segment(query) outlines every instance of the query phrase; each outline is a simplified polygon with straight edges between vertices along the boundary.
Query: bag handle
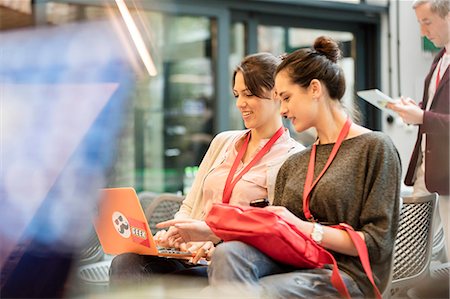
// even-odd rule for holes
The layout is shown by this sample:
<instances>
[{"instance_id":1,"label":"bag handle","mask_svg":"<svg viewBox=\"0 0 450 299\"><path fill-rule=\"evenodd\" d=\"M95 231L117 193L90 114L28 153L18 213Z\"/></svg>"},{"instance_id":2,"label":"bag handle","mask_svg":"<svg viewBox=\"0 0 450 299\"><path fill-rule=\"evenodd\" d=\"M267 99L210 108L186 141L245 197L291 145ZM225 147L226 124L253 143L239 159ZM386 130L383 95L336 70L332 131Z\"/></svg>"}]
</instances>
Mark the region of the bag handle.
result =
<instances>
[{"instance_id":1,"label":"bag handle","mask_svg":"<svg viewBox=\"0 0 450 299\"><path fill-rule=\"evenodd\" d=\"M361 237L353 228L353 227L345 223L340 223L339 225L333 227L339 228L344 230L348 233L354 244L356 248L362 265L367 276L373 287L376 298L381 299L382 296L374 281L373 274L371 269L369 257L367 247L364 241Z\"/></svg>"},{"instance_id":2,"label":"bag handle","mask_svg":"<svg viewBox=\"0 0 450 299\"><path fill-rule=\"evenodd\" d=\"M343 297L346 298L350 299L351 297L345 284L339 272L339 269L336 261L334 257L331 253L326 250L321 251L321 255L322 254L320 258L321 262L325 264L333 264L331 279L330 279L332 284Z\"/></svg>"},{"instance_id":3,"label":"bag handle","mask_svg":"<svg viewBox=\"0 0 450 299\"><path fill-rule=\"evenodd\" d=\"M362 265L367 276L373 287L376 299L382 299L382 296L374 281L374 280L370 264L369 257L366 245L362 238L359 235L350 225L343 223L339 224L332 227L344 230L348 233L352 240L358 252L359 257ZM334 257L331 253L324 249L321 253L319 257L320 262L324 264L333 264L331 279L332 284L344 298L351 298L347 288L339 272L339 269L336 261Z\"/></svg>"}]
</instances>

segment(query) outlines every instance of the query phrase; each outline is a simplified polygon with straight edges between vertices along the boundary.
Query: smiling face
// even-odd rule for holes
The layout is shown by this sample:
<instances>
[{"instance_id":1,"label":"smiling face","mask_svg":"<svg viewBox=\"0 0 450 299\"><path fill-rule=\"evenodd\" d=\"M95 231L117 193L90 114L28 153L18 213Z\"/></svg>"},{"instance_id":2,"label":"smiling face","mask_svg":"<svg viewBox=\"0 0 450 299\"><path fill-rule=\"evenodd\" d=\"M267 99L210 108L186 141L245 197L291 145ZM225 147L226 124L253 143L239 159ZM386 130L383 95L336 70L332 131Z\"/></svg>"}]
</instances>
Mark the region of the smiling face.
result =
<instances>
[{"instance_id":1,"label":"smiling face","mask_svg":"<svg viewBox=\"0 0 450 299\"><path fill-rule=\"evenodd\" d=\"M249 129L259 129L272 124L279 116L279 105L277 100L272 99L271 91L267 91L267 98L261 98L254 95L249 91L245 83L242 72L238 71L235 76L233 89L233 93L236 99L236 106L241 112L245 127Z\"/></svg>"},{"instance_id":2,"label":"smiling face","mask_svg":"<svg viewBox=\"0 0 450 299\"><path fill-rule=\"evenodd\" d=\"M283 70L276 75L275 82L275 88L277 95L281 102L281 114L289 119L297 132L302 132L314 126L316 117L317 117L319 107L318 102L314 100L313 93L311 86L307 88L304 88L297 84L293 83L287 71Z\"/></svg>"},{"instance_id":3,"label":"smiling face","mask_svg":"<svg viewBox=\"0 0 450 299\"><path fill-rule=\"evenodd\" d=\"M436 13L433 13L430 8L431 4L430 3L426 3L418 6L415 10L416 16L418 21L420 25L421 35L426 37L437 47L442 47L448 45L450 37L450 17L449 13L444 19Z\"/></svg>"}]
</instances>

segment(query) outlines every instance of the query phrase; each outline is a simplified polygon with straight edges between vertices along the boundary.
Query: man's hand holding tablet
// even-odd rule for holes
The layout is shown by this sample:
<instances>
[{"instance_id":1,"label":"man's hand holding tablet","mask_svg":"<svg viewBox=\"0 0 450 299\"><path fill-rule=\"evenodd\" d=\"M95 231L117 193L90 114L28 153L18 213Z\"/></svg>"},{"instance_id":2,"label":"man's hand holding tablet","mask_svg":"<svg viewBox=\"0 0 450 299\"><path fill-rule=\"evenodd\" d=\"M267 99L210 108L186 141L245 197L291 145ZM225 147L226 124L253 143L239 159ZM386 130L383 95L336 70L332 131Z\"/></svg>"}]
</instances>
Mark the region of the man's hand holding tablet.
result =
<instances>
[{"instance_id":1,"label":"man's hand holding tablet","mask_svg":"<svg viewBox=\"0 0 450 299\"><path fill-rule=\"evenodd\" d=\"M409 124L413 124L415 125L423 123L423 118L424 112L419 105L417 105L415 101L410 98L402 98L398 102L394 103L388 103L386 107L394 111L402 118L405 123Z\"/></svg>"},{"instance_id":2,"label":"man's hand holding tablet","mask_svg":"<svg viewBox=\"0 0 450 299\"><path fill-rule=\"evenodd\" d=\"M419 105L417 105L415 101L410 98L400 98L399 100L395 100L388 96L383 93L377 89L372 89L370 90L365 90L357 92L358 96L375 106L381 110L393 116L396 116L396 114L402 118L405 123L410 124L423 124L423 111Z\"/></svg>"},{"instance_id":3,"label":"man's hand holding tablet","mask_svg":"<svg viewBox=\"0 0 450 299\"><path fill-rule=\"evenodd\" d=\"M391 109L392 105L395 105L400 102L399 100L395 100L380 91L381 90L375 89L372 89L368 90L358 91L357 94L359 96L363 99L365 100L379 109L393 116L396 116Z\"/></svg>"}]
</instances>

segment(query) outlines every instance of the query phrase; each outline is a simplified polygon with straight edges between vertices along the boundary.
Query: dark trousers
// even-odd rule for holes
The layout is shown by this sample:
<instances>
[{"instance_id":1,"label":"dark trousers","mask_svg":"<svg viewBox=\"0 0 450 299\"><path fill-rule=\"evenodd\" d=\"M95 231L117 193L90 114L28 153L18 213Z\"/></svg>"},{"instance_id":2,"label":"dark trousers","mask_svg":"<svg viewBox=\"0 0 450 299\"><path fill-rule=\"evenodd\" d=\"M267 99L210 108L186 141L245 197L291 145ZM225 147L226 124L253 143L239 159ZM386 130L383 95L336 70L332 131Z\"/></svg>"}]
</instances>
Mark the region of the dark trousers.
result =
<instances>
[{"instance_id":1,"label":"dark trousers","mask_svg":"<svg viewBox=\"0 0 450 299\"><path fill-rule=\"evenodd\" d=\"M141 255L133 253L127 253L115 256L111 263L110 272L110 286L113 288L120 286L133 284L134 285L144 286L150 283L156 278L161 278L162 275L173 274L171 275L197 277L201 284L205 286L207 285L207 266L195 265L190 263L186 260L145 255Z\"/></svg>"}]
</instances>

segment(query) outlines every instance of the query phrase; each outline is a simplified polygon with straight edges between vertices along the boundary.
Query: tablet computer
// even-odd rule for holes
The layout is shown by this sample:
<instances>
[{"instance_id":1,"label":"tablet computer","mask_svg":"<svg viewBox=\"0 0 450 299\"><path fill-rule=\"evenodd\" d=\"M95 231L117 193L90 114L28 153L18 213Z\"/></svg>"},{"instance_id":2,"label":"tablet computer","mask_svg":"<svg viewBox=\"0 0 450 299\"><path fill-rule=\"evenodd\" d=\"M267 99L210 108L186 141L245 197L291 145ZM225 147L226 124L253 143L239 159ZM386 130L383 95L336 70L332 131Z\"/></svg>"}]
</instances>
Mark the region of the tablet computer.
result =
<instances>
[{"instance_id":1,"label":"tablet computer","mask_svg":"<svg viewBox=\"0 0 450 299\"><path fill-rule=\"evenodd\" d=\"M381 110L393 116L396 116L396 113L386 107L387 103L396 103L397 101L393 99L379 90L377 89L371 89L369 90L357 91L357 95L363 99L376 107Z\"/></svg>"}]
</instances>

